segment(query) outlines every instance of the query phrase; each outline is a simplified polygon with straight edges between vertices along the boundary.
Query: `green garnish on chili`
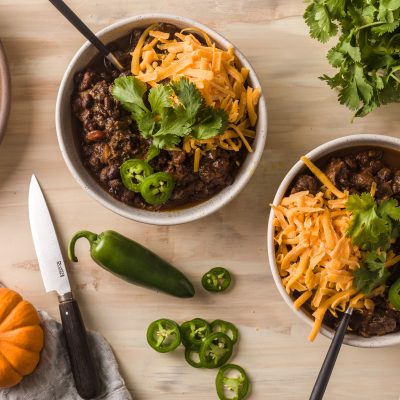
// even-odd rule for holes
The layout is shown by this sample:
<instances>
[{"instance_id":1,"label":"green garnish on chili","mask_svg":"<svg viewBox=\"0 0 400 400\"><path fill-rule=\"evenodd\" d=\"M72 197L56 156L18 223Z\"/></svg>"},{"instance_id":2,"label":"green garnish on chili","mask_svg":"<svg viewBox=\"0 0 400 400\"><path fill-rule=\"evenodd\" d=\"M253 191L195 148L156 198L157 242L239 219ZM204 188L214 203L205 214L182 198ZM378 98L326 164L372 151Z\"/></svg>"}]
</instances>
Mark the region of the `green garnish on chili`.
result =
<instances>
[{"instance_id":1,"label":"green garnish on chili","mask_svg":"<svg viewBox=\"0 0 400 400\"><path fill-rule=\"evenodd\" d=\"M234 344L238 341L239 335L239 334L238 330L235 325L229 322L221 320L216 320L211 323L211 328L213 332L221 332L229 336L232 341L233 345Z\"/></svg>"},{"instance_id":2,"label":"green garnish on chili","mask_svg":"<svg viewBox=\"0 0 400 400\"><path fill-rule=\"evenodd\" d=\"M201 345L205 338L211 334L211 329L210 324L205 320L200 318L196 318L185 322L180 326L180 330L183 344L187 347L193 349L199 349Z\"/></svg>"},{"instance_id":3,"label":"green garnish on chili","mask_svg":"<svg viewBox=\"0 0 400 400\"><path fill-rule=\"evenodd\" d=\"M152 205L157 205L165 203L169 199L174 188L175 184L174 178L170 174L163 172L159 172L146 177L141 183L140 188L140 192L142 196L146 202Z\"/></svg>"},{"instance_id":4,"label":"green garnish on chili","mask_svg":"<svg viewBox=\"0 0 400 400\"><path fill-rule=\"evenodd\" d=\"M249 388L249 380L247 375L244 369L238 365L232 364L227 364L220 369L217 375L216 380L216 388L218 396L220 400L243 400L246 396L248 392ZM235 371L239 373L238 376L232 377L231 375L227 375L232 372L230 371ZM234 397L226 395L226 392L233 393Z\"/></svg>"},{"instance_id":5,"label":"green garnish on chili","mask_svg":"<svg viewBox=\"0 0 400 400\"><path fill-rule=\"evenodd\" d=\"M160 319L153 322L149 325L147 332L147 340L149 344L152 348L158 352L163 353L170 352L174 350L179 346L181 342L181 338L178 324L171 320L167 319Z\"/></svg>"},{"instance_id":6,"label":"green garnish on chili","mask_svg":"<svg viewBox=\"0 0 400 400\"><path fill-rule=\"evenodd\" d=\"M198 351L189 348L185 348L185 359L189 365L190 365L195 368L202 368L202 364L200 360L197 361L192 358L193 354L197 354L198 358L199 356L199 355Z\"/></svg>"},{"instance_id":7,"label":"green garnish on chili","mask_svg":"<svg viewBox=\"0 0 400 400\"><path fill-rule=\"evenodd\" d=\"M393 283L389 290L389 295L388 295L390 303L396 310L400 311L400 279L399 279Z\"/></svg>"},{"instance_id":8,"label":"green garnish on chili","mask_svg":"<svg viewBox=\"0 0 400 400\"><path fill-rule=\"evenodd\" d=\"M202 367L207 368L218 368L225 364L228 361L232 354L233 348L233 344L230 338L225 334L221 332L216 332L207 337L202 343L200 349L199 354L200 360Z\"/></svg>"},{"instance_id":9,"label":"green garnish on chili","mask_svg":"<svg viewBox=\"0 0 400 400\"><path fill-rule=\"evenodd\" d=\"M231 276L228 270L224 268L220 267L215 267L202 276L202 285L207 291L214 292L221 292L227 290L231 283Z\"/></svg>"},{"instance_id":10,"label":"green garnish on chili","mask_svg":"<svg viewBox=\"0 0 400 400\"><path fill-rule=\"evenodd\" d=\"M153 174L153 168L145 161L138 159L129 159L123 163L120 167L120 173L122 181L125 187L130 190L134 192L140 192L140 186L144 179L149 176Z\"/></svg>"}]
</instances>

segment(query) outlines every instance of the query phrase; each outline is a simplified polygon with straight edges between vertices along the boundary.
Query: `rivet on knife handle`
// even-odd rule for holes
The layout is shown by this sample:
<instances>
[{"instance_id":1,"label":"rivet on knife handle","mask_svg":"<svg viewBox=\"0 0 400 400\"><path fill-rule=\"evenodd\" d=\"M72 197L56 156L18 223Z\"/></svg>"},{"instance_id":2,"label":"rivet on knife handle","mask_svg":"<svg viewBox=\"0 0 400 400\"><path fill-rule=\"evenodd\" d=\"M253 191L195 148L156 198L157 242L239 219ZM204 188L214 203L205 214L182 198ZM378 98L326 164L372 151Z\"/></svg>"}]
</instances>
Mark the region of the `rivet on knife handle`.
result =
<instances>
[{"instance_id":1,"label":"rivet on knife handle","mask_svg":"<svg viewBox=\"0 0 400 400\"><path fill-rule=\"evenodd\" d=\"M69 293L60 297L59 308L70 360L72 372L74 378L77 391L82 398L87 399L93 398L100 393L100 385L94 362L91 354L86 331L77 302L73 298Z\"/></svg>"}]
</instances>

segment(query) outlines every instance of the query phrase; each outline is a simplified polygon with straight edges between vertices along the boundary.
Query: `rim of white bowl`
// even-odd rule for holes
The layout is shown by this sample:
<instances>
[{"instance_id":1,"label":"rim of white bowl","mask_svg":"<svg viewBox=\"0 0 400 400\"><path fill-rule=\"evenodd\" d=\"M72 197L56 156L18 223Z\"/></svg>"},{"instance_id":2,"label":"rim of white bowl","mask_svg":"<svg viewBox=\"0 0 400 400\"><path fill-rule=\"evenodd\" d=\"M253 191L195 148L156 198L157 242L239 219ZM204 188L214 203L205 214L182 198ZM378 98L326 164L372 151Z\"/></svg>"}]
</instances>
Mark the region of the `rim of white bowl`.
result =
<instances>
[{"instance_id":1,"label":"rim of white bowl","mask_svg":"<svg viewBox=\"0 0 400 400\"><path fill-rule=\"evenodd\" d=\"M369 134L356 134L335 139L319 146L306 154L310 160L315 161L337 150L346 148L369 146L377 146L383 148L391 148L400 151L400 138L383 135ZM286 293L279 274L275 259L275 250L273 238L274 231L273 226L274 213L271 209L269 216L267 237L269 266L276 286L281 296L292 311L312 328L313 322L311 318L303 309L295 310L292 298ZM368 348L385 347L400 344L400 332L379 336L367 338L352 334L347 334L344 339L344 343L350 346ZM279 187L274 198L273 203L275 206L279 204L293 180L305 167L303 161L298 161L288 172ZM335 332L328 327L322 325L320 333L331 340Z\"/></svg>"},{"instance_id":2,"label":"rim of white bowl","mask_svg":"<svg viewBox=\"0 0 400 400\"><path fill-rule=\"evenodd\" d=\"M141 210L127 205L115 199L102 188L99 192L93 184L100 185L86 174L86 179L82 178L81 174L70 158L64 142L64 128L60 117L63 104L62 100L64 92L73 76L73 68L83 54L88 50L93 47L89 42L85 42L70 61L61 82L57 97L55 116L57 137L62 155L70 171L77 182L94 198L101 204L112 211L122 216L139 222L156 225L176 225L186 223L200 219L213 213L227 204L247 185L261 159L264 149L266 140L268 120L266 99L262 90L258 106L258 122L256 128L256 136L253 147L253 153L247 155L244 163L238 172L233 183L209 199L191 207L176 210L159 212ZM193 26L201 29L223 48L233 46L241 65L249 69L249 75L252 85L261 88L261 84L251 64L239 49L234 44L212 29L194 20L184 17L161 13L148 13L123 19L102 29L96 35L101 37L110 32L129 25L145 25L146 21L156 21L173 23L182 26Z\"/></svg>"}]
</instances>

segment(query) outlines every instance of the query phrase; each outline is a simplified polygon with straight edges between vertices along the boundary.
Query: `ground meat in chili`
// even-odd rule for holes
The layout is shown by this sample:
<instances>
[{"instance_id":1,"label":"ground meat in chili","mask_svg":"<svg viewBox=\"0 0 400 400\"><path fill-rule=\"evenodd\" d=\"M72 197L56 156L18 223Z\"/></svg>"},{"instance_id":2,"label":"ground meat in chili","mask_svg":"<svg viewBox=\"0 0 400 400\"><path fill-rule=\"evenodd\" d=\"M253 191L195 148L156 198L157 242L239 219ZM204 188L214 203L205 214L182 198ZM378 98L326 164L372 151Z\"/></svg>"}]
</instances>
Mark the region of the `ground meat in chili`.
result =
<instances>
[{"instance_id":1,"label":"ground meat in chili","mask_svg":"<svg viewBox=\"0 0 400 400\"><path fill-rule=\"evenodd\" d=\"M97 57L89 66L75 76L75 91L72 96L72 113L76 122L76 132L83 162L104 189L117 199L131 206L149 210L171 209L207 199L225 187L232 184L246 154L244 148L237 152L218 149L202 157L198 173L193 172L193 153L186 153L180 150L163 151L150 163L156 172L163 171L172 175L175 180L175 188L170 199L165 204L156 206L145 203L140 194L131 192L123 186L119 172L119 166L125 161L131 158L144 158L151 143L140 135L132 118L111 95L111 90L114 79L122 75L130 75L129 69L123 72L117 71L107 60ZM110 48L123 64L129 67L131 58L130 53L134 48L142 32L141 30L134 30L130 36L111 44ZM179 30L175 25L161 23L156 29L173 34Z\"/></svg>"}]
</instances>

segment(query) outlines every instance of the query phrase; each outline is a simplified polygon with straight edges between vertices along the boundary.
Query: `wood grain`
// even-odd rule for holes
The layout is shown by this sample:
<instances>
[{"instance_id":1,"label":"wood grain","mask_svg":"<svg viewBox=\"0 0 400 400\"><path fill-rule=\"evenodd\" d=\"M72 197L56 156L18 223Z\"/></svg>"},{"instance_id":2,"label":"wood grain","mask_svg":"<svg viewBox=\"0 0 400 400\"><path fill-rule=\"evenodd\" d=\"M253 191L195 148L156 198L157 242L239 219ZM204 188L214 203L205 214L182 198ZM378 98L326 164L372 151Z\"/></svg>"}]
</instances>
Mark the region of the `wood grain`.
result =
<instances>
[{"instance_id":1,"label":"wood grain","mask_svg":"<svg viewBox=\"0 0 400 400\"><path fill-rule=\"evenodd\" d=\"M127 384L135 399L144 400L208 400L216 398L214 386L215 371L197 371L184 364L182 351L165 355L157 354L147 346L145 335L147 324L161 316L181 321L195 317L228 319L239 326L242 337L235 361L247 369L253 382L252 399L296 400L308 398L329 344L322 336L313 345L307 342L308 327L295 317L280 298L269 271L266 252L266 230L268 206L283 176L301 154L330 139L356 133L378 133L400 136L399 106L386 106L368 117L351 123L351 114L337 102L336 95L317 76L331 71L324 56L328 47L310 39L302 18L304 3L296 0L204 0L197 2L181 0L134 2L126 0L68 0L69 4L94 31L122 18L150 11L176 13L196 19L216 29L239 47L253 64L262 82L269 106L269 132L262 162L245 190L231 204L212 216L188 225L169 227L148 226L124 219L103 208L88 196L73 179L63 161L57 145L54 123L55 100L59 83L69 60L84 41L49 3L43 0L0 0L0 35L9 57L13 83L13 103L7 134L0 148L0 240L1 246L0 279L39 307L58 316L56 295L44 293L29 229L27 205L27 192L30 175L34 172L39 178L57 222L60 239L65 245L75 231L85 228L97 232L107 229L114 229L142 243L183 270L197 284L198 296L189 300L180 300L129 285L97 267L89 258L87 245L80 242L76 250L81 262L69 266L70 275L87 327L100 331L112 345ZM344 346L340 355L325 396L327 400L399 399L400 383L398 376L399 347L369 350ZM214 265L226 266L234 273L236 283L233 290L221 296L204 293L199 286L201 274Z\"/></svg>"}]
</instances>

